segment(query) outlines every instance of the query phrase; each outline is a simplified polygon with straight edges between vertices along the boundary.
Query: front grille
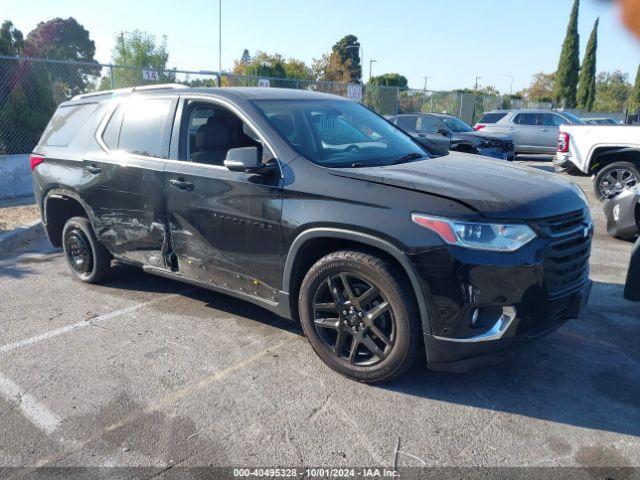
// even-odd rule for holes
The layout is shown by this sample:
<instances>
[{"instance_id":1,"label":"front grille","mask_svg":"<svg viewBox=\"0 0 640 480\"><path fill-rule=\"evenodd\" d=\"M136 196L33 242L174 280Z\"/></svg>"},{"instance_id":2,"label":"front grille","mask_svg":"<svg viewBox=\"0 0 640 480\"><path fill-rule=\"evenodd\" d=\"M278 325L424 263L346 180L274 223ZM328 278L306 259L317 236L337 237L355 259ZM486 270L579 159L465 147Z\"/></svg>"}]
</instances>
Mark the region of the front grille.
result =
<instances>
[{"instance_id":1,"label":"front grille","mask_svg":"<svg viewBox=\"0 0 640 480\"><path fill-rule=\"evenodd\" d=\"M592 237L591 227L589 220L585 220L585 211L577 211L565 215L549 218L535 223L538 229L542 235L552 239L545 256L543 264L547 293L550 298L556 298L568 294L581 288L588 279L589 261Z\"/></svg>"}]
</instances>

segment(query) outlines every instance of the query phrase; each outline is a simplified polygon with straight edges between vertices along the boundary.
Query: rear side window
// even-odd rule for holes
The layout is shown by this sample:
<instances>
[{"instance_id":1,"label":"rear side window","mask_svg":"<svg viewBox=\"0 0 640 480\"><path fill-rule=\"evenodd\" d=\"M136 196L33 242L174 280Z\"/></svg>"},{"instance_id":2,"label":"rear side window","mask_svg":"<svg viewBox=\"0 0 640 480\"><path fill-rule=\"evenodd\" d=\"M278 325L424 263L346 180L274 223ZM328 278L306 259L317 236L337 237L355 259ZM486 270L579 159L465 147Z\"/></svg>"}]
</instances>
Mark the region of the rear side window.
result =
<instances>
[{"instance_id":1,"label":"rear side window","mask_svg":"<svg viewBox=\"0 0 640 480\"><path fill-rule=\"evenodd\" d=\"M54 146L67 146L80 129L87 122L90 117L98 108L100 104L94 103L85 104L66 106L62 106L57 109L44 132L39 145Z\"/></svg>"},{"instance_id":2,"label":"rear side window","mask_svg":"<svg viewBox=\"0 0 640 480\"><path fill-rule=\"evenodd\" d=\"M478 122L479 123L487 124L496 123L498 122L505 117L507 113L505 112L501 112L499 113L487 113L482 116Z\"/></svg>"},{"instance_id":3,"label":"rear side window","mask_svg":"<svg viewBox=\"0 0 640 480\"><path fill-rule=\"evenodd\" d=\"M402 128L407 129L413 130L417 130L417 117L413 116L408 116L410 117L398 117L397 120L397 125Z\"/></svg>"},{"instance_id":4,"label":"rear side window","mask_svg":"<svg viewBox=\"0 0 640 480\"><path fill-rule=\"evenodd\" d=\"M541 114L541 124L544 126L559 126L568 122L558 115L552 114L548 114L544 113L546 114Z\"/></svg>"},{"instance_id":5,"label":"rear side window","mask_svg":"<svg viewBox=\"0 0 640 480\"><path fill-rule=\"evenodd\" d=\"M155 99L140 99L136 98L127 102L118 140L118 149L135 154L160 158L164 157L163 146L167 130L167 125L172 108L173 101L169 98Z\"/></svg>"},{"instance_id":6,"label":"rear side window","mask_svg":"<svg viewBox=\"0 0 640 480\"><path fill-rule=\"evenodd\" d=\"M118 149L118 142L120 131L124 110L123 106L121 104L113 113L105 129L102 137L105 144L109 149L114 150Z\"/></svg>"},{"instance_id":7,"label":"rear side window","mask_svg":"<svg viewBox=\"0 0 640 480\"><path fill-rule=\"evenodd\" d=\"M538 113L520 113L522 114L517 114L513 121L514 123L522 125L538 125Z\"/></svg>"}]
</instances>

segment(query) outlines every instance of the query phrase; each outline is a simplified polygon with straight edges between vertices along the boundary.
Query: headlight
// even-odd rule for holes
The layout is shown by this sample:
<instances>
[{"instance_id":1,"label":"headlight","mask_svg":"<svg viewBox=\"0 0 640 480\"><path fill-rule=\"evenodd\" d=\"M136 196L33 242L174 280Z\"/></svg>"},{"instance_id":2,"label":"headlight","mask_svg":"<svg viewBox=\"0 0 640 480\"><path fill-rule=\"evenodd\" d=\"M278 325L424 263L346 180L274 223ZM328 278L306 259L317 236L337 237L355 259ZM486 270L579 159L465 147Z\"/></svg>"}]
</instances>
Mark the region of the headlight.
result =
<instances>
[{"instance_id":1,"label":"headlight","mask_svg":"<svg viewBox=\"0 0 640 480\"><path fill-rule=\"evenodd\" d=\"M536 237L535 233L528 225L468 222L429 216L417 213L413 213L411 217L413 222L434 232L449 244L473 249L493 251L512 252L524 246Z\"/></svg>"}]
</instances>

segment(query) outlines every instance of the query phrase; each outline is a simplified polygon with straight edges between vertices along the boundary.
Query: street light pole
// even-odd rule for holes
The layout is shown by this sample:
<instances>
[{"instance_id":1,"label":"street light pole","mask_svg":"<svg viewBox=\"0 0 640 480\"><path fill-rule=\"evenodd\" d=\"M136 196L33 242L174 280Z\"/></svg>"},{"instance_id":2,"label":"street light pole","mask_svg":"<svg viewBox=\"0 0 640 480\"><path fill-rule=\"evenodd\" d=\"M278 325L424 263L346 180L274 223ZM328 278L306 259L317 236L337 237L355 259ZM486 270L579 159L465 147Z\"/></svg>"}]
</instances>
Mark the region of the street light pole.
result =
<instances>
[{"instance_id":1,"label":"street light pole","mask_svg":"<svg viewBox=\"0 0 640 480\"><path fill-rule=\"evenodd\" d=\"M510 95L514 94L513 93L513 85L514 79L513 75L504 73L503 76L511 78L510 79Z\"/></svg>"},{"instance_id":2,"label":"street light pole","mask_svg":"<svg viewBox=\"0 0 640 480\"><path fill-rule=\"evenodd\" d=\"M372 76L372 64L378 61L374 59L370 59L369 62L370 67L369 76L369 83L370 83Z\"/></svg>"},{"instance_id":3,"label":"street light pole","mask_svg":"<svg viewBox=\"0 0 640 480\"><path fill-rule=\"evenodd\" d=\"M476 76L475 79L475 86L474 90L477 91L478 89L478 80L480 80L483 78L479 76Z\"/></svg>"},{"instance_id":4,"label":"street light pole","mask_svg":"<svg viewBox=\"0 0 640 480\"><path fill-rule=\"evenodd\" d=\"M219 64L218 75L219 83L221 80L222 66L222 61L221 57L222 53L222 32L221 28L222 24L221 18L222 14L222 0L219 0Z\"/></svg>"},{"instance_id":5,"label":"street light pole","mask_svg":"<svg viewBox=\"0 0 640 480\"><path fill-rule=\"evenodd\" d=\"M424 92L428 91L427 90L427 88L428 80L432 78L433 77L427 76L425 76L424 79Z\"/></svg>"}]
</instances>

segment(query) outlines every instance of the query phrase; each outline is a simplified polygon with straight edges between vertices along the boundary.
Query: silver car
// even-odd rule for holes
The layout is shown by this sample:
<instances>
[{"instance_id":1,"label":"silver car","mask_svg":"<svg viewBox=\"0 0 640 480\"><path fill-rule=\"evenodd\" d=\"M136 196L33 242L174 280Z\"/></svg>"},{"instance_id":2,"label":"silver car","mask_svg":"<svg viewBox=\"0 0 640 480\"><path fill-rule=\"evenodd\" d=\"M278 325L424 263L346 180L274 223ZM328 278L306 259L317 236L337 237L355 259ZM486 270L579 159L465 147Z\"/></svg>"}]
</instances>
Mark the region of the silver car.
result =
<instances>
[{"instance_id":1,"label":"silver car","mask_svg":"<svg viewBox=\"0 0 640 480\"><path fill-rule=\"evenodd\" d=\"M554 154L557 149L559 126L563 124L575 125L584 123L581 119L570 113L545 110L503 110L485 113L474 127L475 130L490 133L505 133L510 135L514 140L516 154L528 153L533 154Z\"/></svg>"}]
</instances>

